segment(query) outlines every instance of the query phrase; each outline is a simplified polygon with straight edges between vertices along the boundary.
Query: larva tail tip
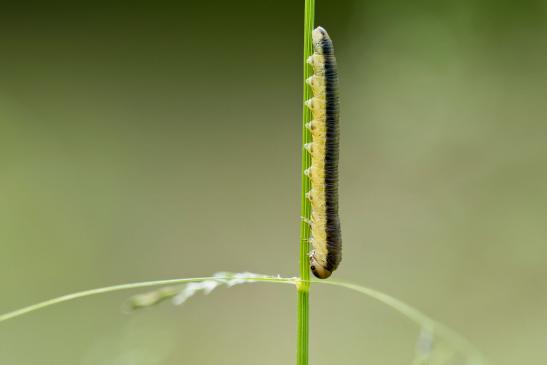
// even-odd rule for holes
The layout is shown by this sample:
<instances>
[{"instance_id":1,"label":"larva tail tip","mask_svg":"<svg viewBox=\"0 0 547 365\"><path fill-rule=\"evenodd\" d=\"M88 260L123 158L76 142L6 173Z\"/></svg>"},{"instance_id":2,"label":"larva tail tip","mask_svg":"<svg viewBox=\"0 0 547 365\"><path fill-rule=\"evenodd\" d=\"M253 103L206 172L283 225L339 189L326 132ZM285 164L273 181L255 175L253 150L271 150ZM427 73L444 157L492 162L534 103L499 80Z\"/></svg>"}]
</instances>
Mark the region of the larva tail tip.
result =
<instances>
[{"instance_id":1,"label":"larva tail tip","mask_svg":"<svg viewBox=\"0 0 547 365\"><path fill-rule=\"evenodd\" d=\"M317 26L312 32L312 38L314 42L320 42L323 38L328 37L328 34L324 28L320 26Z\"/></svg>"},{"instance_id":2,"label":"larva tail tip","mask_svg":"<svg viewBox=\"0 0 547 365\"><path fill-rule=\"evenodd\" d=\"M313 143L306 143L305 145L304 143L304 148L309 152L311 153L313 150Z\"/></svg>"},{"instance_id":3,"label":"larva tail tip","mask_svg":"<svg viewBox=\"0 0 547 365\"><path fill-rule=\"evenodd\" d=\"M306 198L311 201L312 199L312 191L310 191L312 190L308 191L305 195Z\"/></svg>"},{"instance_id":4,"label":"larva tail tip","mask_svg":"<svg viewBox=\"0 0 547 365\"><path fill-rule=\"evenodd\" d=\"M311 177L311 167L304 170L304 175L308 177Z\"/></svg>"},{"instance_id":5,"label":"larva tail tip","mask_svg":"<svg viewBox=\"0 0 547 365\"><path fill-rule=\"evenodd\" d=\"M309 65L313 65L313 55L312 55L308 57L306 61Z\"/></svg>"},{"instance_id":6,"label":"larva tail tip","mask_svg":"<svg viewBox=\"0 0 547 365\"><path fill-rule=\"evenodd\" d=\"M322 26L318 26L313 30L315 31L323 33L326 33L326 31Z\"/></svg>"},{"instance_id":7,"label":"larva tail tip","mask_svg":"<svg viewBox=\"0 0 547 365\"><path fill-rule=\"evenodd\" d=\"M313 84L314 77L312 76L310 77L305 80L306 84L308 84L310 86L314 85Z\"/></svg>"},{"instance_id":8,"label":"larva tail tip","mask_svg":"<svg viewBox=\"0 0 547 365\"><path fill-rule=\"evenodd\" d=\"M313 102L314 98L310 98L312 99L308 99L305 103L306 106L311 109L313 108Z\"/></svg>"},{"instance_id":9,"label":"larva tail tip","mask_svg":"<svg viewBox=\"0 0 547 365\"><path fill-rule=\"evenodd\" d=\"M305 125L307 129L311 131L312 129L313 131L313 121L309 121L311 122L306 123L306 125Z\"/></svg>"}]
</instances>

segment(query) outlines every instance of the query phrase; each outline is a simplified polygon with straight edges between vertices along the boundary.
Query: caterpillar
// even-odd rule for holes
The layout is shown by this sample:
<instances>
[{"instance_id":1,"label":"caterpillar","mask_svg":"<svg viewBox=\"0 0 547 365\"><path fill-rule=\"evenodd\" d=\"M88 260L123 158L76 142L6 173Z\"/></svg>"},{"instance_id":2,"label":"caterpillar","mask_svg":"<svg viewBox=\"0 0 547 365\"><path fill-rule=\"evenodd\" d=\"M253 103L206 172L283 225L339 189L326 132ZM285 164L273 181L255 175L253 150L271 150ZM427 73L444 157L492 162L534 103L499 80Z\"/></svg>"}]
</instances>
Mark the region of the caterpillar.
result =
<instances>
[{"instance_id":1,"label":"caterpillar","mask_svg":"<svg viewBox=\"0 0 547 365\"><path fill-rule=\"evenodd\" d=\"M313 54L306 60L313 68L313 75L305 81L312 89L313 97L305 102L306 106L311 110L313 118L306 126L310 131L313 141L303 146L311 155L311 166L304 173L310 179L311 189L305 196L310 200L311 210L311 218L308 222L311 227L310 243L313 248L309 254L310 260L310 269L315 276L322 279L328 278L338 266L341 260L341 232L338 211L338 170L339 148L339 111L338 78L336 62L332 41L325 29L320 26L312 31Z\"/></svg>"}]
</instances>

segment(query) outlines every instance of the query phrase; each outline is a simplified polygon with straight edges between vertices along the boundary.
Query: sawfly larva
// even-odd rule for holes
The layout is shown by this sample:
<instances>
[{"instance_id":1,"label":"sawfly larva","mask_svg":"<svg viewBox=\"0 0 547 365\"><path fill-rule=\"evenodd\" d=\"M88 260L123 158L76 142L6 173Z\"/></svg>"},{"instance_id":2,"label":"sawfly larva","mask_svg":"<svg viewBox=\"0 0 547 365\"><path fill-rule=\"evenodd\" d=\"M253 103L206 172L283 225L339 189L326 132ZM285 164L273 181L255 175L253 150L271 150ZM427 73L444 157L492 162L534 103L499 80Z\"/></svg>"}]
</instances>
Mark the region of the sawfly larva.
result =
<instances>
[{"instance_id":1,"label":"sawfly larva","mask_svg":"<svg viewBox=\"0 0 547 365\"><path fill-rule=\"evenodd\" d=\"M316 277L323 279L328 278L338 266L341 260L341 245L342 247L340 224L338 213L338 170L339 148L339 113L338 76L332 41L323 27L317 27L312 33L312 39L314 52L307 61L313 68L315 74L305 81L310 85L314 96L305 103L311 110L313 118L307 125L312 135L312 142L304 146L311 155L311 167L305 171L311 182L311 189L306 195L311 205L311 218L308 222L311 226L311 236L310 269Z\"/></svg>"}]
</instances>

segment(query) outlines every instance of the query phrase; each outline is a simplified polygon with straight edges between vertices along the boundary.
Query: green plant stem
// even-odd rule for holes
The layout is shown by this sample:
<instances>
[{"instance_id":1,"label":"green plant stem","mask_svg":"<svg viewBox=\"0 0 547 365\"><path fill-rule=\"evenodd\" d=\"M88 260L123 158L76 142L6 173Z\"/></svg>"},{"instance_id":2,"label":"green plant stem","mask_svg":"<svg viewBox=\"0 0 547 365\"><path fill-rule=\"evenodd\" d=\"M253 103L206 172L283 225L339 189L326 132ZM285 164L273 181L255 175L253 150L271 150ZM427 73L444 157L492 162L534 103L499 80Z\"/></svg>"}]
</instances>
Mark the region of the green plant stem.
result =
<instances>
[{"instance_id":1,"label":"green plant stem","mask_svg":"<svg viewBox=\"0 0 547 365\"><path fill-rule=\"evenodd\" d=\"M481 365L485 363L479 351L463 337L442 324L433 320L418 310L397 299L376 290L350 283L312 279L305 283L299 278L276 277L256 274L256 277L246 277L243 282L261 282L296 285L298 289L304 284L315 283L344 288L358 292L376 300L395 310L422 328L433 334L436 340L443 340L450 344L452 348L461 351L468 359L470 365ZM12 319L61 303L85 297L124 290L149 287L200 282L215 280L225 284L234 279L234 274L225 273L225 275L208 277L173 279L142 282L123 284L77 292L51 299L25 307L0 315L0 323Z\"/></svg>"},{"instance_id":2,"label":"green plant stem","mask_svg":"<svg viewBox=\"0 0 547 365\"><path fill-rule=\"evenodd\" d=\"M97 288L69 294L54 298L25 307L0 315L0 322L15 318L50 306L77 299L106 293L139 288L179 284L184 284L196 282L201 282L209 280L228 280L233 278L228 277L206 277L188 278L161 280L123 284L100 288ZM269 282L295 284L299 280L295 278L261 277L250 278L246 281L253 282Z\"/></svg>"},{"instance_id":3,"label":"green plant stem","mask_svg":"<svg viewBox=\"0 0 547 365\"><path fill-rule=\"evenodd\" d=\"M311 68L307 63L307 59L312 55L312 33L314 25L315 5L315 0L305 0L304 21L303 88L302 137L302 166L301 177L302 181L301 202L301 216L309 221L311 209L310 204L305 195L310 189L310 180L305 176L304 171L311 166L311 157L308 152L303 148L305 144L311 142L311 134L305 126L311 119L311 112L303 103L311 97L311 89L304 81L311 76L312 71ZM308 256L309 250L310 226L302 219L300 227L300 277L302 280L297 287L298 299L297 303L298 307L297 332L297 365L308 365L309 331L309 260Z\"/></svg>"},{"instance_id":4,"label":"green plant stem","mask_svg":"<svg viewBox=\"0 0 547 365\"><path fill-rule=\"evenodd\" d=\"M464 338L439 322L435 321L416 309L397 299L376 290L351 283L339 282L331 280L321 280L311 279L307 284L313 283L345 288L362 294L374 299L395 310L422 328L433 334L436 340L443 340L449 343L453 349L459 350L469 358L469 364L484 364L481 354ZM208 281L215 280L226 283L235 278L234 274L226 273L225 275L208 277L188 278L161 280L123 284L77 292L51 299L25 307L0 315L0 322L16 318L51 306L85 297L125 290L150 287ZM257 277L245 277L244 282L262 282L295 285L300 288L304 283L298 278L266 276L257 274Z\"/></svg>"}]
</instances>

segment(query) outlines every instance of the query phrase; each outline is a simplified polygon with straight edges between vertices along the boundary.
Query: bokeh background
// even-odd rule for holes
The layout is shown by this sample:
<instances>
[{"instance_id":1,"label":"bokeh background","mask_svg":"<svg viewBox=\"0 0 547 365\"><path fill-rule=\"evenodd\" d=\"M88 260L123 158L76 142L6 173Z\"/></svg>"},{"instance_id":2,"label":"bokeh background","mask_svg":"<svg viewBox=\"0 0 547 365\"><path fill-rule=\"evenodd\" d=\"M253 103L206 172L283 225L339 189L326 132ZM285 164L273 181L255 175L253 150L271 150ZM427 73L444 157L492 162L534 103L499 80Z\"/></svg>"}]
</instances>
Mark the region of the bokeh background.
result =
<instances>
[{"instance_id":1,"label":"bokeh background","mask_svg":"<svg viewBox=\"0 0 547 365\"><path fill-rule=\"evenodd\" d=\"M301 75L303 1L101 2L2 4L0 27L0 313L58 295L89 288L134 281L208 275L218 270L293 275L297 272L300 178ZM317 1L317 23L326 27L334 39L339 65L342 104L341 211L344 239L344 261L334 278L374 287L402 299L465 335L494 364L538 364L547 362L547 2L540 0L382 1ZM294 362L296 325L296 294L290 286L254 284L198 296L180 308L167 303L132 315L122 314L121 305L132 292L116 293L63 304L0 325L0 363L24 365L290 364ZM410 364L418 328L396 313L374 301L341 289L317 286L312 291L312 364Z\"/></svg>"}]
</instances>

